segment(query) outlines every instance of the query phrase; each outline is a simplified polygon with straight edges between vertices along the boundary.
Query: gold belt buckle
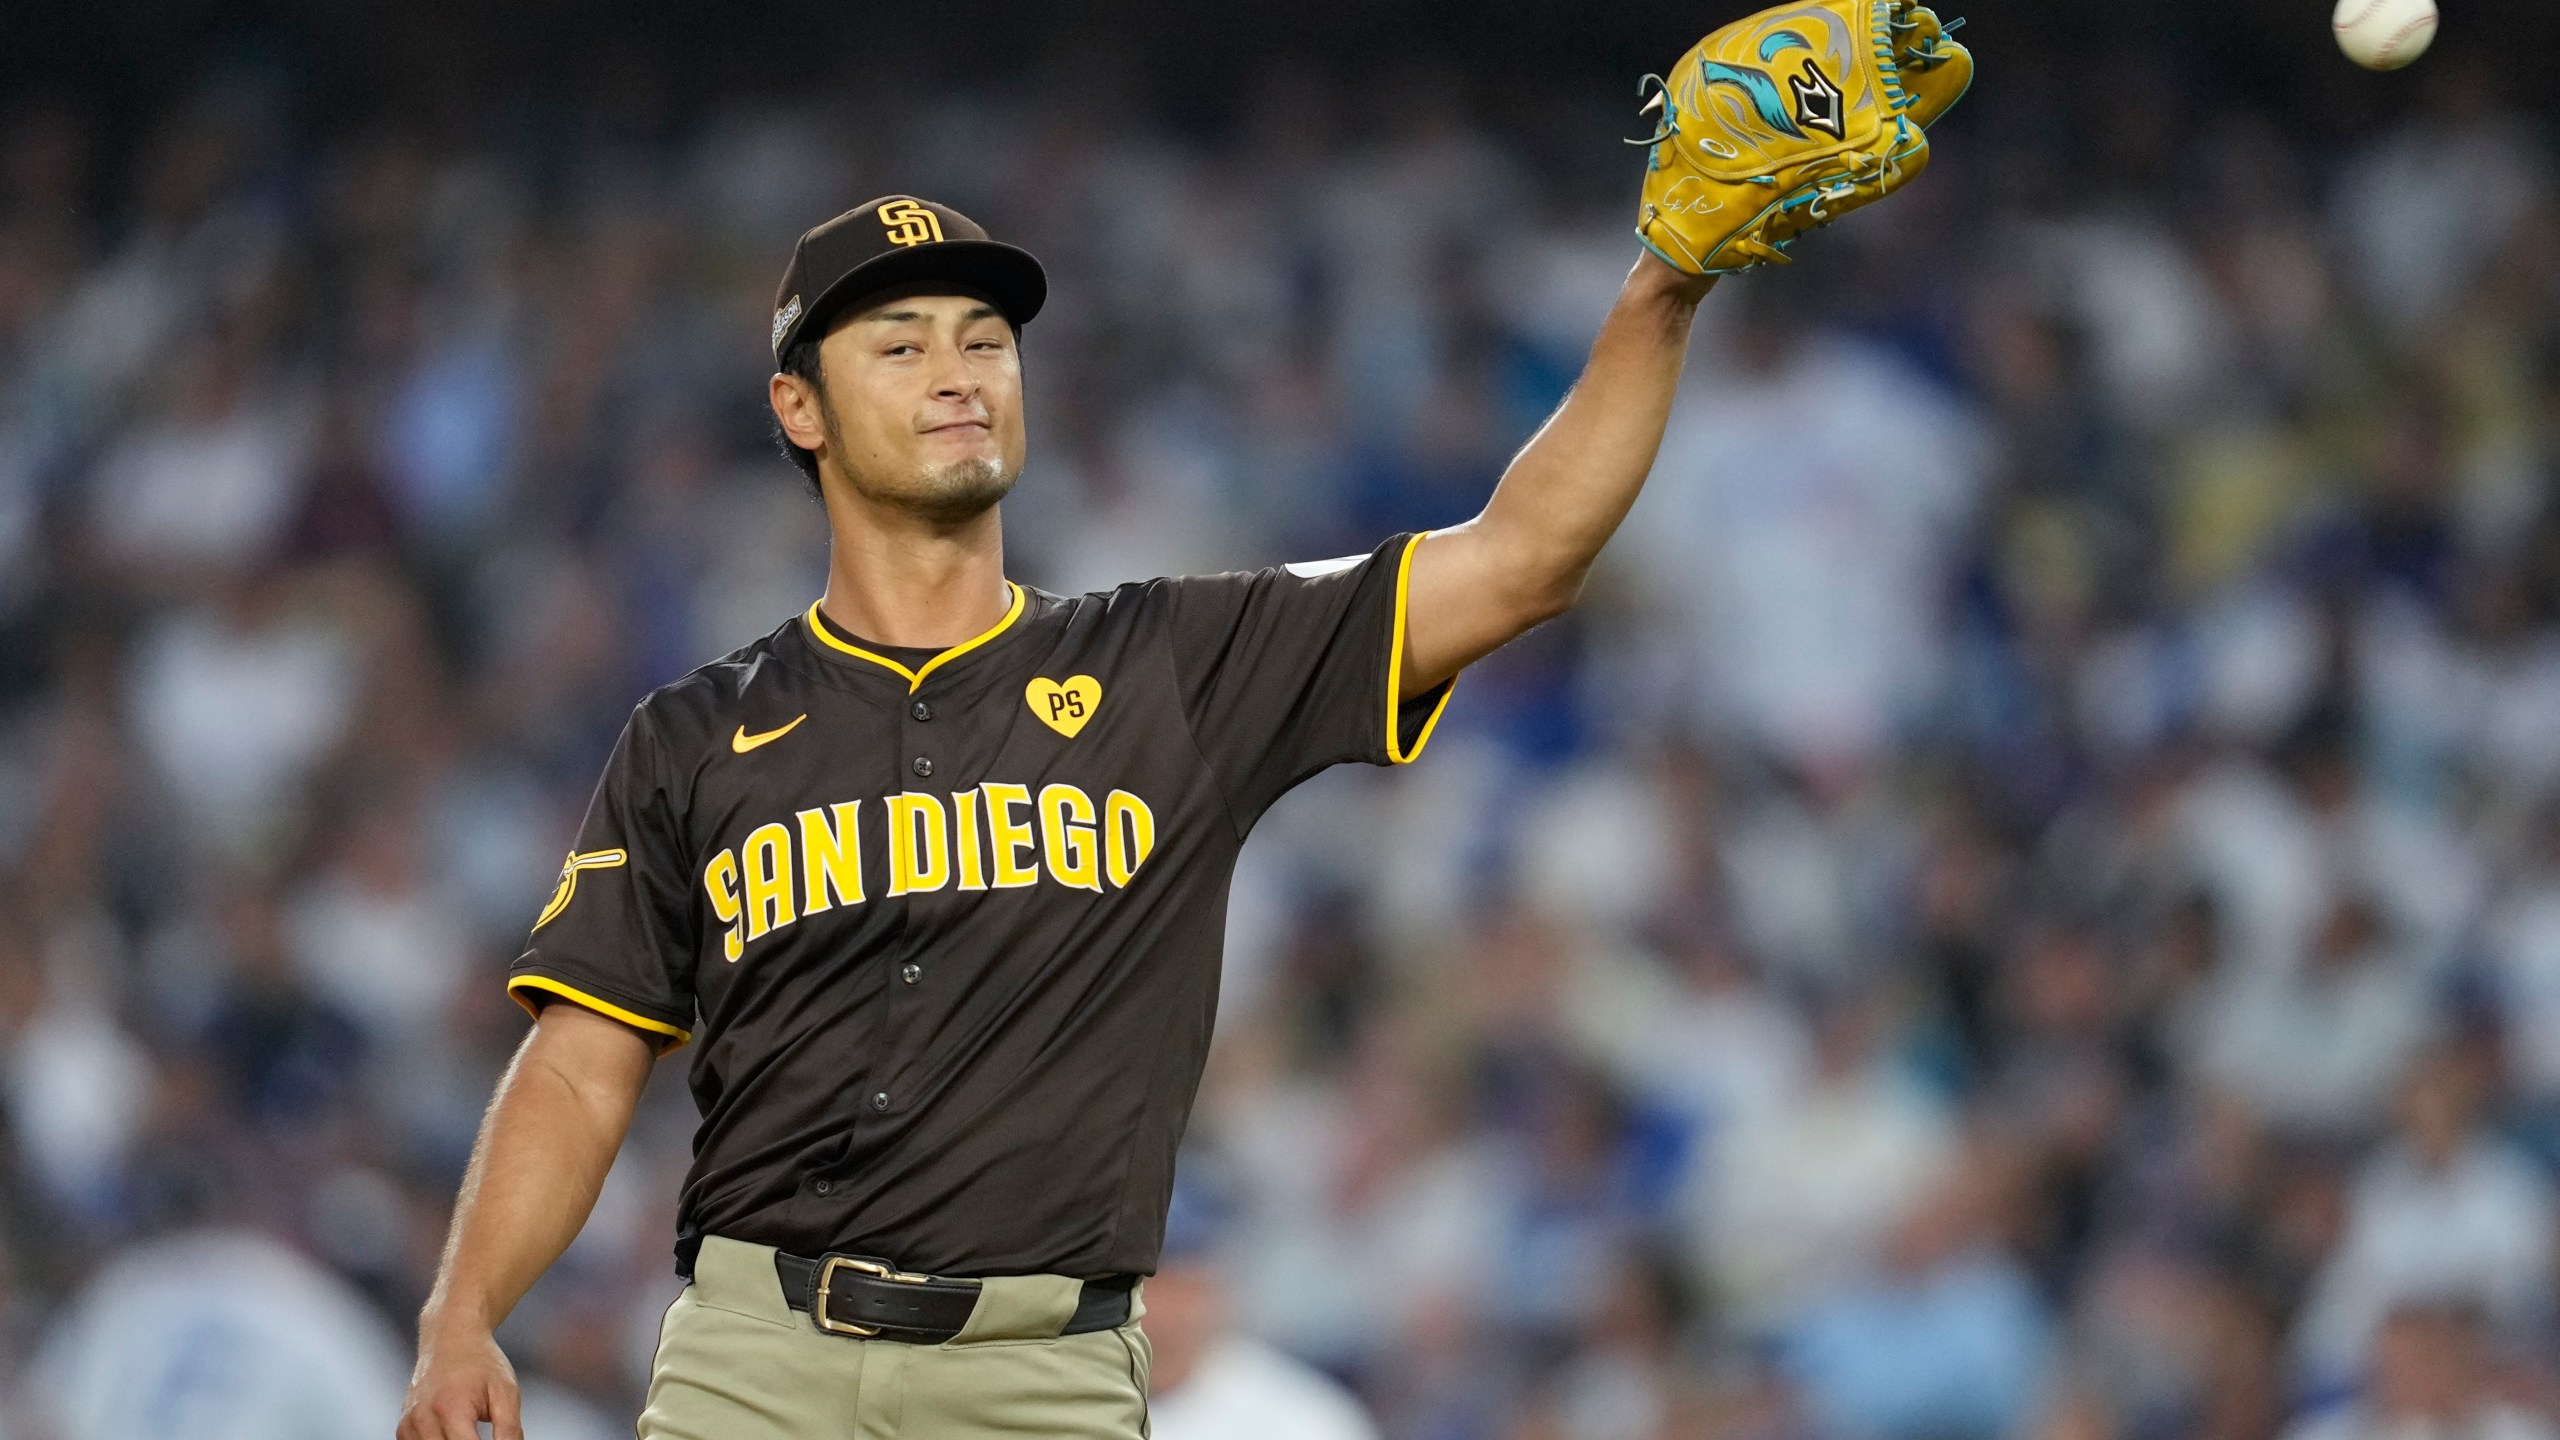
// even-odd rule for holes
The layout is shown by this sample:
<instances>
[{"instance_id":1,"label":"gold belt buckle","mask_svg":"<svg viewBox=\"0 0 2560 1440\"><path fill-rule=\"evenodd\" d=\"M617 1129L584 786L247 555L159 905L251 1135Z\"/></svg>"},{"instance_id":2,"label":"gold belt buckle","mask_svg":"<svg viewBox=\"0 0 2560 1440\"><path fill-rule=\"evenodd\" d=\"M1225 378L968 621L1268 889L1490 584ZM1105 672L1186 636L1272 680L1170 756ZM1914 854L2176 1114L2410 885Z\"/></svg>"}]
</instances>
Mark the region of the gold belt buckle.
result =
<instances>
[{"instance_id":1,"label":"gold belt buckle","mask_svg":"<svg viewBox=\"0 0 2560 1440\"><path fill-rule=\"evenodd\" d=\"M829 1312L832 1280L838 1269L852 1270L873 1278L899 1284L924 1285L932 1278L922 1274L901 1271L879 1263L857 1257L830 1254L822 1260L812 1311L813 1319L823 1332L871 1339L881 1333L881 1328L834 1321Z\"/></svg>"}]
</instances>

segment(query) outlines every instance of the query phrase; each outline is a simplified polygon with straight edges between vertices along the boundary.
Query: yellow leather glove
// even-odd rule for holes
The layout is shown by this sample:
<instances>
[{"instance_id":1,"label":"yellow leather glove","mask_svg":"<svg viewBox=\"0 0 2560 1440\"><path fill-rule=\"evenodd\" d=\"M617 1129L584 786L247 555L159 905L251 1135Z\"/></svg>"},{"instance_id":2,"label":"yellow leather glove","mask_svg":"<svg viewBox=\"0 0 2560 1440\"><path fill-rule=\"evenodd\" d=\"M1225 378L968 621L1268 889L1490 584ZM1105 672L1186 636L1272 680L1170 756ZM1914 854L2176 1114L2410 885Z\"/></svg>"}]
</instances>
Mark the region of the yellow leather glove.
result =
<instances>
[{"instance_id":1,"label":"yellow leather glove","mask_svg":"<svg viewBox=\"0 0 2560 1440\"><path fill-rule=\"evenodd\" d=\"M1759 13L1714 31L1682 58L1668 82L1647 76L1660 89L1646 109L1662 111L1649 151L1637 234L1658 257L1689 274L1720 274L1787 260L1784 250L1799 235L1898 189L1926 167L1929 150L1925 129L1958 100L1972 82L1973 58L1928 8L1905 0L1806 0Z\"/></svg>"}]
</instances>

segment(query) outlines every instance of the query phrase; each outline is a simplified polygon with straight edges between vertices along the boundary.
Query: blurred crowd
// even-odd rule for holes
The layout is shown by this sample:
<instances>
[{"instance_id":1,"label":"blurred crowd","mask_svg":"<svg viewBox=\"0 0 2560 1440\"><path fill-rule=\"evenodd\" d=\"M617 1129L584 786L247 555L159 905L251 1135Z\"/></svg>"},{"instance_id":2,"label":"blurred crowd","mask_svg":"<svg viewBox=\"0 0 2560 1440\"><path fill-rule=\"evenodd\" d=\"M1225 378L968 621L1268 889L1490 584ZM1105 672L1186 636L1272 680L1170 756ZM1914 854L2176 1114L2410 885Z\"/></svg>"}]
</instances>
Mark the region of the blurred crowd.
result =
<instances>
[{"instance_id":1,"label":"blurred crowd","mask_svg":"<svg viewBox=\"0 0 2560 1440\"><path fill-rule=\"evenodd\" d=\"M1338 1381L1395 1440L2228 1440L2560 1435L2560 244L2550 116L2459 55L2435 56L2360 111L2302 121L2158 71L2076 95L2024 55L1947 123L1926 178L1711 297L1654 481L1577 611L1472 670L1421 765L1324 775L1265 819L1238 874L1217 1045L1185 1168L1213 1221L1183 1226L1161 1324L1229 1327ZM1015 574L1051 590L1364 551L1388 531L1461 521L1566 386L1627 264L1638 120L1568 87L1483 94L1429 71L1370 86L1274 64L1210 124L1144 114L1099 66L1026 86L663 110L571 93L469 134L384 116L313 128L269 78L221 73L140 122L52 102L0 117L0 1435L12 1440L384 1434L478 1110L526 1022L499 987L634 700L803 609L823 583L823 519L769 434L764 321L793 236L876 192L929 193L1043 257L1054 299L1026 336L1032 463L1006 514ZM530 1388L534 1440L627 1434L672 1276L672 1204L693 1124L677 1055L660 1075L587 1232L501 1333Z\"/></svg>"}]
</instances>

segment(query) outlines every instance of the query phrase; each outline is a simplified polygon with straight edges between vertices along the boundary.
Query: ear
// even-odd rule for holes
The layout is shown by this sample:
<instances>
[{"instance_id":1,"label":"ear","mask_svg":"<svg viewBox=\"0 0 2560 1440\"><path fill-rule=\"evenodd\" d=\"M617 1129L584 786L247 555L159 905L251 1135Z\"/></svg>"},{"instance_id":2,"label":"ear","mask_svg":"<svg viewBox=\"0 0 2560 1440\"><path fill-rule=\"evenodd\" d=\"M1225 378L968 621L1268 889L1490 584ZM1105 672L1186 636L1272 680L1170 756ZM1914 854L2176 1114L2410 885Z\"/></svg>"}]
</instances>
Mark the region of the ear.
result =
<instances>
[{"instance_id":1,"label":"ear","mask_svg":"<svg viewBox=\"0 0 2560 1440\"><path fill-rule=\"evenodd\" d=\"M805 378L785 373L775 373L769 379L769 403L785 435L800 448L814 451L823 447L826 441L826 431L815 388Z\"/></svg>"}]
</instances>

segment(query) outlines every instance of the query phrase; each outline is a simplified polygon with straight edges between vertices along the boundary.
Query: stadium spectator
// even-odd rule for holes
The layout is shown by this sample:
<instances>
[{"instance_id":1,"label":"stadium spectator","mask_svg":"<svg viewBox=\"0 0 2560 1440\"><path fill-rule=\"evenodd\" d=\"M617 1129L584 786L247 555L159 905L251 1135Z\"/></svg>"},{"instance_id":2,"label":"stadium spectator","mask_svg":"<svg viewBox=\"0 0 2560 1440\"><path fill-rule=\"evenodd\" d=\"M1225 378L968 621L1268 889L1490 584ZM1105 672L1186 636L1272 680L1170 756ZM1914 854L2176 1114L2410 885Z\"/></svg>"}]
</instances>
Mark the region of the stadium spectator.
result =
<instances>
[{"instance_id":1,"label":"stadium spectator","mask_svg":"<svg viewBox=\"0 0 2560 1440\"><path fill-rule=\"evenodd\" d=\"M2493 1360L2484 1341L2482 1317L2464 1300L2409 1298L2395 1305L2375 1335L2364 1387L2352 1402L2297 1425L2285 1440L2393 1440L2403 1436L2460 1435L2486 1440L2547 1440L2560 1432L2550 1421L2497 1392Z\"/></svg>"},{"instance_id":2,"label":"stadium spectator","mask_svg":"<svg viewBox=\"0 0 2560 1440\"><path fill-rule=\"evenodd\" d=\"M1147 1332L1153 1351L1150 1404L1152 1432L1166 1440L1374 1440L1377 1431L1357 1401L1335 1381L1268 1343L1234 1328L1219 1251L1232 1202L1199 1175L1215 1163L1197 1152L1186 1157L1168 1222L1162 1268L1146 1282Z\"/></svg>"}]
</instances>

